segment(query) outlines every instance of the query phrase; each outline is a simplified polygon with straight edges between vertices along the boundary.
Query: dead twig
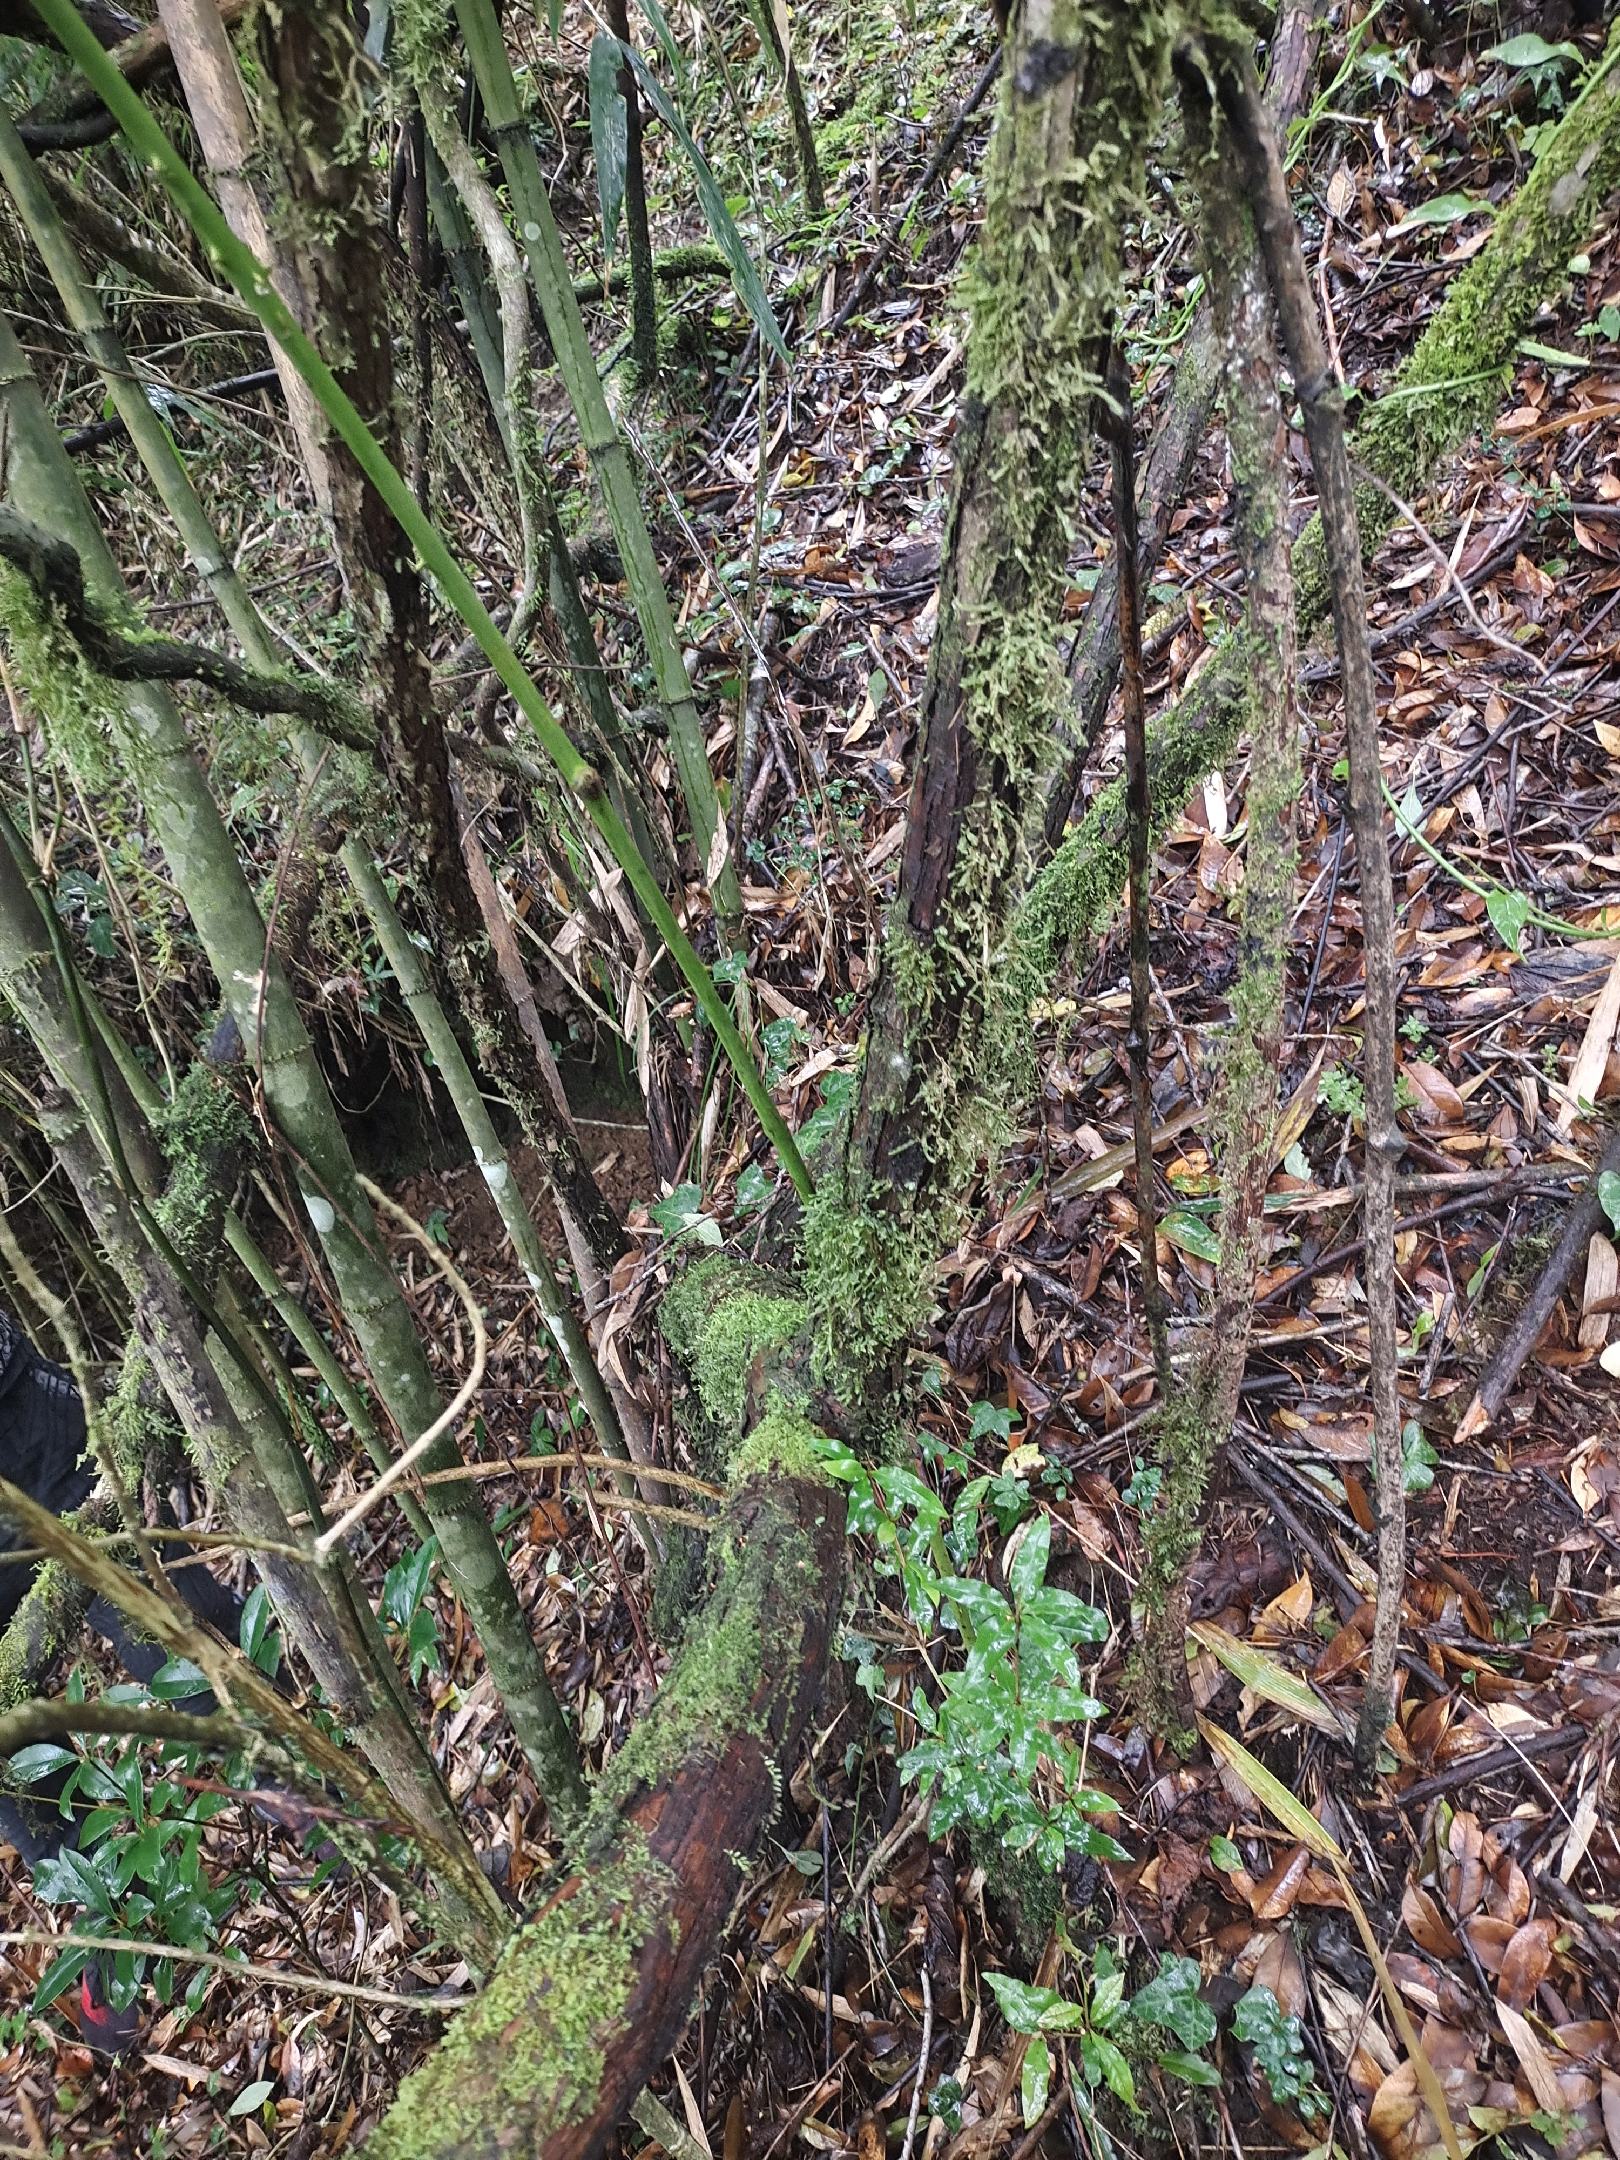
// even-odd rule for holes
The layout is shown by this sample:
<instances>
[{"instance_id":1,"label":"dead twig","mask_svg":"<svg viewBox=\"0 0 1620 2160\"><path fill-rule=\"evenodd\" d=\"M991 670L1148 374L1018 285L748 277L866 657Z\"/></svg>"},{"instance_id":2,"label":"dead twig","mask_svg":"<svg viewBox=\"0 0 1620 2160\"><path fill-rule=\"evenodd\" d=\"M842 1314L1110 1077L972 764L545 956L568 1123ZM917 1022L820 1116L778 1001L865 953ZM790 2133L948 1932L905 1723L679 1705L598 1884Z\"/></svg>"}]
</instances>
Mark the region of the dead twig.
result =
<instances>
[{"instance_id":1,"label":"dead twig","mask_svg":"<svg viewBox=\"0 0 1620 2160\"><path fill-rule=\"evenodd\" d=\"M1149 1067L1152 992L1149 915L1151 812L1146 751L1146 716L1142 650L1131 386L1123 349L1116 341L1110 356L1107 397L1100 407L1110 442L1121 653L1129 862L1128 881L1130 1016L1128 1040L1138 1235L1144 1307L1161 1397L1167 1397L1172 1385L1166 1299L1157 1264L1157 1218L1153 1148L1153 1113Z\"/></svg>"},{"instance_id":2,"label":"dead twig","mask_svg":"<svg viewBox=\"0 0 1620 2160\"><path fill-rule=\"evenodd\" d=\"M1618 1125L1611 1133L1595 1173L1570 1210L1557 1243L1533 1289L1479 1383L1474 1396L1457 1427L1455 1437L1459 1443L1473 1439L1495 1421L1548 1322L1580 1258L1606 1218L1599 1191L1604 1175L1620 1175L1620 1129Z\"/></svg>"}]
</instances>

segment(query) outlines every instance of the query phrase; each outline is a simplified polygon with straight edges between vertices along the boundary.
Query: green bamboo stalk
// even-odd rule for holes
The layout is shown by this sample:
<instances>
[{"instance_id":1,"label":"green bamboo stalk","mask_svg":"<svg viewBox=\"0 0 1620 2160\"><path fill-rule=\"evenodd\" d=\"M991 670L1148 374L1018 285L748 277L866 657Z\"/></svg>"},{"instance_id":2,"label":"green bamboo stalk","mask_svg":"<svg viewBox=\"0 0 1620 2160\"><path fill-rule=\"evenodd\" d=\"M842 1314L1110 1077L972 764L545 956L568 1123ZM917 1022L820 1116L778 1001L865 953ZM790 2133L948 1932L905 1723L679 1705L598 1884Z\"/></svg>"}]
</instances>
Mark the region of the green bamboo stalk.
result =
<instances>
[{"instance_id":1,"label":"green bamboo stalk","mask_svg":"<svg viewBox=\"0 0 1620 2160\"><path fill-rule=\"evenodd\" d=\"M443 1408L415 1324L382 1248L328 1089L174 700L153 684L123 685L118 717L122 751L139 777L142 799L283 1138L294 1152L297 1181L378 1392L407 1441L429 1428ZM517 1735L551 1804L565 1815L584 1800L577 1756L486 1515L475 1497L438 1486L431 1509L443 1554L473 1620ZM124 604L121 579L8 322L0 316L0 417L5 425L6 490L22 513L67 540L79 554L89 592L111 609ZM461 1458L449 1434L424 1459L424 1468L456 1466ZM69 36L82 27L70 3L64 11Z\"/></svg>"},{"instance_id":2,"label":"green bamboo stalk","mask_svg":"<svg viewBox=\"0 0 1620 2160\"><path fill-rule=\"evenodd\" d=\"M655 388L658 371L657 295L647 208L640 95L629 58L622 58L615 80L624 107L625 129L622 211L628 261L632 328L631 355L638 389L645 393ZM608 33L627 48L630 40L627 0L603 0L603 18Z\"/></svg>"},{"instance_id":3,"label":"green bamboo stalk","mask_svg":"<svg viewBox=\"0 0 1620 2160\"><path fill-rule=\"evenodd\" d=\"M103 376L111 399L192 560L208 584L250 663L271 670L279 660L268 628L224 550L167 429L135 378L121 341L106 320L31 158L10 120L0 113L0 174L49 270L71 322ZM629 1449L588 1344L558 1281L466 1056L367 848L352 833L344 842L340 856L380 940L408 1008L435 1062L553 1337L606 1452L627 1460ZM292 744L312 785L331 752L312 730L294 728ZM389 1453L372 1426L374 1460L385 1468Z\"/></svg>"},{"instance_id":4,"label":"green bamboo stalk","mask_svg":"<svg viewBox=\"0 0 1620 2160\"><path fill-rule=\"evenodd\" d=\"M816 217L825 215L826 201L816 142L802 80L791 47L784 43L772 0L747 0L747 5L763 47L781 81L788 106L796 158L809 212Z\"/></svg>"},{"instance_id":5,"label":"green bamboo stalk","mask_svg":"<svg viewBox=\"0 0 1620 2160\"><path fill-rule=\"evenodd\" d=\"M386 1469L393 1460L393 1450L380 1432L361 1391L350 1378L298 1298L287 1289L236 1209L225 1214L224 1233L234 1255L308 1360L367 1454L379 1469ZM143 1116L150 1122L159 1114L164 1098L90 988L81 984L79 991L91 1023ZM411 1493L402 1490L394 1496L416 1539L423 1544L433 1532L431 1522ZM260 1330L254 1341L290 1398L297 1392L294 1377Z\"/></svg>"},{"instance_id":6,"label":"green bamboo stalk","mask_svg":"<svg viewBox=\"0 0 1620 2160\"><path fill-rule=\"evenodd\" d=\"M631 785L623 731L599 646L538 447L524 442L525 428L534 429L528 406L530 327L528 297L521 256L507 226L505 214L470 145L463 139L443 86L423 80L417 93L433 152L432 208L511 468L523 526L525 593L533 582L532 553L545 554L550 601L560 623L576 683L608 766L605 776L613 804L644 858L656 868L659 856L646 815ZM484 259L494 284L498 322L489 318ZM484 252L481 259L474 242L475 229ZM517 644L515 613L511 641Z\"/></svg>"},{"instance_id":7,"label":"green bamboo stalk","mask_svg":"<svg viewBox=\"0 0 1620 2160\"><path fill-rule=\"evenodd\" d=\"M657 563L626 447L612 416L592 352L495 11L488 0L455 0L456 14L499 154L545 326L613 527L657 688L668 721L671 752L716 912L728 941L736 943L743 921L741 894L670 602Z\"/></svg>"},{"instance_id":8,"label":"green bamboo stalk","mask_svg":"<svg viewBox=\"0 0 1620 2160\"><path fill-rule=\"evenodd\" d=\"M69 0L35 0L54 34L89 76L136 151L159 177L210 253L285 350L391 511L445 598L476 638L565 783L575 792L680 969L800 1196L808 1200L814 1187L799 1151L734 1023L724 999L605 795L601 777L569 740L432 521L421 513L407 485L271 285L268 273L234 233L151 115L86 30ZM9 371L0 352L0 383Z\"/></svg>"},{"instance_id":9,"label":"green bamboo stalk","mask_svg":"<svg viewBox=\"0 0 1620 2160\"><path fill-rule=\"evenodd\" d=\"M30 860L8 817L0 811L0 984L47 1066L65 1091L46 1124L95 1234L141 1319L143 1341L176 1410L194 1459L234 1527L263 1545L297 1545L288 1518L304 1510L319 1525L319 1500L300 1454L242 1377L240 1352L216 1336L206 1348L186 1314L171 1270L141 1228L136 1193L120 1192L109 1170L121 1161L138 1164L142 1183L157 1179L162 1152L133 1098L100 1068L94 1044L72 1013ZM449 1795L410 1715L381 1635L346 1563L326 1571L262 1553L259 1564L296 1646L414 1831L461 1941L486 1962L499 1938L501 1916Z\"/></svg>"}]
</instances>

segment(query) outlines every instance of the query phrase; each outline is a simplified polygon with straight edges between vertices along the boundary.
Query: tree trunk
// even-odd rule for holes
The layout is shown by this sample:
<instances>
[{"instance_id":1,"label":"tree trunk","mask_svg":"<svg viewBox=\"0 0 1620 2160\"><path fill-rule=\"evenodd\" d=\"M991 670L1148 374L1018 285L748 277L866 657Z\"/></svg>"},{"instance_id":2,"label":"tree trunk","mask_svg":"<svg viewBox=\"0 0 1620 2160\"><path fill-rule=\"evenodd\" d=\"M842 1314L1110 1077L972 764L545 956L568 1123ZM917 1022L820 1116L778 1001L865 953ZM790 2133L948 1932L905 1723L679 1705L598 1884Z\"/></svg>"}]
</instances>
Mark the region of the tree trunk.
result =
<instances>
[{"instance_id":1,"label":"tree trunk","mask_svg":"<svg viewBox=\"0 0 1620 2160\"><path fill-rule=\"evenodd\" d=\"M985 227L966 290L973 316L934 638L900 873L844 1163L823 1182L809 1215L807 1253L814 1299L831 1345L857 1370L887 1357L925 1310L931 1262L954 1242L975 1174L1030 1053L1022 1001L1008 963L1007 932L1028 879L1030 806L1050 759L1050 721L1064 694L1058 647L1068 556L1086 463L1086 414L1099 387L1116 304L1122 243L1169 60L1170 11L1158 4L1095 9L1071 0L1034 0L1018 14L987 171Z\"/></svg>"},{"instance_id":2,"label":"tree trunk","mask_svg":"<svg viewBox=\"0 0 1620 2160\"><path fill-rule=\"evenodd\" d=\"M263 923L172 698L152 685L133 684L121 690L110 714L176 885L197 930L253 1069L261 1077L270 1118L294 1156L300 1193L333 1271L338 1294L384 1403L408 1440L430 1427L443 1407L409 1309L387 1263L328 1090L278 961L269 954ZM473 1490L435 1486L430 1510L445 1559L472 1617L526 1753L554 1805L566 1807L583 1792L573 1745L520 1608L497 1541ZM94 592L114 611L122 600L122 581L44 406L11 325L0 317L0 412L5 450L5 492L24 514L70 541ZM447 1435L423 1461L423 1470L455 1467L461 1458Z\"/></svg>"},{"instance_id":3,"label":"tree trunk","mask_svg":"<svg viewBox=\"0 0 1620 2160\"><path fill-rule=\"evenodd\" d=\"M1363 420L1351 445L1356 457L1409 501L1420 492L1432 471L1492 417L1520 345L1548 292L1557 288L1620 178L1620 32L1617 26L1581 92L1545 143L1526 181L1497 217L1483 249L1452 281L1436 314L1387 394ZM1104 789L1046 864L1021 911L1018 935L1022 970L1031 984L1045 989L1065 951L1090 947L1105 928L1125 882L1123 790L1116 784ZM1196 783L1230 756L1247 717L1242 643L1228 640L1151 732L1148 746L1157 831L1169 829ZM1305 636L1325 622L1328 604L1319 522L1314 517L1296 542L1292 563L1299 630ZM1381 492L1367 488L1357 500L1363 549L1376 548L1396 513Z\"/></svg>"}]
</instances>

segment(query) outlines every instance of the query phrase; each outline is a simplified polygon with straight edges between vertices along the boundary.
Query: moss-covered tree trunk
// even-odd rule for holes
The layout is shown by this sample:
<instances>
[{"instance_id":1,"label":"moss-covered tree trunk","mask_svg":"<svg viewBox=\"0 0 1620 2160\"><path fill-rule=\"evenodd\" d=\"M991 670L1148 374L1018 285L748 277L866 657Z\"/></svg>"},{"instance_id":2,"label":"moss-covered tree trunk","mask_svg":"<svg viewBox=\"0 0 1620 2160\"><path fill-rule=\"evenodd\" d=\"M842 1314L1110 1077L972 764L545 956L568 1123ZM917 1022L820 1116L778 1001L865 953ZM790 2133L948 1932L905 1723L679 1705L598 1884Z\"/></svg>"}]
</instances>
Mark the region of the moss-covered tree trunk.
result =
<instances>
[{"instance_id":1,"label":"moss-covered tree trunk","mask_svg":"<svg viewBox=\"0 0 1620 2160\"><path fill-rule=\"evenodd\" d=\"M373 2142L383 2160L527 2153L590 2160L680 2031L736 1882L814 1710L840 1592L843 1507L819 1468L818 1441L828 1392L857 1403L926 1303L933 1262L960 1215L976 1154L994 1127L1008 1029L999 953L1029 861L1023 837L1031 787L1046 760L1045 723L1061 690L1059 614L1083 462L1083 422L1114 316L1123 228L1169 63L1169 8L1033 0L1016 27L990 174L986 233L970 282L973 322L941 607L899 900L876 999L860 1103L841 1166L812 1205L807 1263L812 1314L740 1277L703 1283L669 1333L712 1412L746 1426L717 1543L716 1587L649 1720L610 1771L576 1850L586 1859L508 1947L490 1990L406 2086Z\"/></svg>"},{"instance_id":2,"label":"moss-covered tree trunk","mask_svg":"<svg viewBox=\"0 0 1620 2160\"><path fill-rule=\"evenodd\" d=\"M1202 76L1190 67L1181 75L1182 101L1203 210L1204 246L1235 496L1238 551L1244 573L1251 740L1240 969L1222 1042L1216 1117L1222 1201L1214 1310L1205 1348L1162 1406L1157 1442L1163 1477L1159 1501L1144 1525L1144 1563L1139 1588L1146 1620L1136 1674L1138 1698L1157 1732L1191 1726L1186 1637L1190 1567L1201 1545L1206 1498L1236 1414L1246 1362L1276 1120L1285 1005L1285 960L1297 865L1294 831L1300 782L1294 615L1288 532L1289 493L1274 310L1225 132L1215 133Z\"/></svg>"},{"instance_id":3,"label":"moss-covered tree trunk","mask_svg":"<svg viewBox=\"0 0 1620 2160\"><path fill-rule=\"evenodd\" d=\"M936 1253L952 1240L975 1166L994 1135L1005 1090L1024 1061L1027 1035L1008 965L1007 932L1029 876L1030 805L1051 762L1051 718L1065 695L1057 639L1086 458L1087 415L1100 384L1117 301L1123 237L1165 78L1174 10L1164 4L1089 6L1078 0L1034 0L1019 13L988 164L985 230L964 291L972 316L935 632L900 874L845 1158L813 1204L808 1255L815 1304L846 1355L868 1365L885 1356L919 1316Z\"/></svg>"}]
</instances>

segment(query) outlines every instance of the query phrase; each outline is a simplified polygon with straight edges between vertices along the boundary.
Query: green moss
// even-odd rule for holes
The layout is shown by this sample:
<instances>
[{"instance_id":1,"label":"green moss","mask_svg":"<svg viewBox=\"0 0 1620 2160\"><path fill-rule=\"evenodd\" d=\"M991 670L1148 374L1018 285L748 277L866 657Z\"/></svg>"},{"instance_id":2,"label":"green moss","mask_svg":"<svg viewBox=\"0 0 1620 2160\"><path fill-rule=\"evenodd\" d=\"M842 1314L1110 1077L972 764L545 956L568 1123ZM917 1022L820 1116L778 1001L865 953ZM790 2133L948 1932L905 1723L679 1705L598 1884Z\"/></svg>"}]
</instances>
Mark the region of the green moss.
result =
<instances>
[{"instance_id":1,"label":"green moss","mask_svg":"<svg viewBox=\"0 0 1620 2160\"><path fill-rule=\"evenodd\" d=\"M695 1621L661 1690L655 1712L637 1726L599 1780L585 1834L586 1850L596 1835L604 1835L636 1792L656 1789L673 1769L709 1749L719 1752L738 1731L765 1732L775 1690L760 1683L767 1669L766 1602L792 1610L798 1585L806 1601L815 1595L820 1573L804 1532L766 1488L743 1517L747 1527L742 1543L730 1532L716 1541L717 1584ZM829 1507L837 1496L822 1470L816 1429L798 1408L777 1395L733 1456L732 1494L766 1476L798 1480L824 1487Z\"/></svg>"},{"instance_id":2,"label":"green moss","mask_svg":"<svg viewBox=\"0 0 1620 2160\"><path fill-rule=\"evenodd\" d=\"M1046 996L1065 954L1087 952L1105 932L1126 883L1128 855L1125 785L1120 777L1101 790L1084 817L1064 839L1034 883L1020 911L1015 931L1016 979L1026 1001ZM1147 737L1153 841L1160 839L1179 816L1194 785L1232 754L1247 718L1247 648L1240 634L1219 647L1184 698L1151 726Z\"/></svg>"},{"instance_id":3,"label":"green moss","mask_svg":"<svg viewBox=\"0 0 1620 2160\"><path fill-rule=\"evenodd\" d=\"M27 577L9 564L0 563L0 639L9 650L16 676L54 744L86 785L109 785L117 775L109 747L123 710L122 693L90 664L79 646Z\"/></svg>"},{"instance_id":4,"label":"green moss","mask_svg":"<svg viewBox=\"0 0 1620 2160\"><path fill-rule=\"evenodd\" d=\"M732 1478L734 1486L755 1475L771 1475L816 1481L823 1477L823 1435L799 1409L779 1398L773 1399L764 1414L735 1451L732 1460Z\"/></svg>"},{"instance_id":5,"label":"green moss","mask_svg":"<svg viewBox=\"0 0 1620 2160\"><path fill-rule=\"evenodd\" d=\"M750 1574L731 1596L714 1597L698 1616L661 1689L657 1709L639 1723L605 1769L596 1790L583 1844L589 1851L594 1835L614 1823L625 1804L639 1791L656 1790L669 1770L712 1748L717 1758L729 1735L759 1722L760 1713L751 1719L747 1708L759 1685L762 1665L762 1584Z\"/></svg>"},{"instance_id":6,"label":"green moss","mask_svg":"<svg viewBox=\"0 0 1620 2160\"><path fill-rule=\"evenodd\" d=\"M163 1230L189 1267L207 1266L217 1258L223 1234L224 1214L239 1165L252 1153L253 1131L245 1112L229 1085L203 1062L192 1064L157 1119L157 1136L169 1165L169 1176L155 1212Z\"/></svg>"},{"instance_id":7,"label":"green moss","mask_svg":"<svg viewBox=\"0 0 1620 2160\"><path fill-rule=\"evenodd\" d=\"M126 1486L137 1490L153 1458L179 1458L180 1448L178 1428L144 1350L133 1339L126 1345L116 1386L105 1396L99 1416L100 1431L111 1448L116 1469Z\"/></svg>"},{"instance_id":8,"label":"green moss","mask_svg":"<svg viewBox=\"0 0 1620 2160\"><path fill-rule=\"evenodd\" d=\"M0 1711L11 1709L36 1692L39 1675L76 1640L89 1591L59 1560L43 1562L0 1640Z\"/></svg>"},{"instance_id":9,"label":"green moss","mask_svg":"<svg viewBox=\"0 0 1620 2160\"><path fill-rule=\"evenodd\" d=\"M689 1268L665 1296L659 1317L668 1346L691 1373L703 1409L728 1438L740 1430L746 1408L750 1375L759 1361L790 1343L804 1318L803 1301L776 1288L774 1278L721 1254Z\"/></svg>"},{"instance_id":10,"label":"green moss","mask_svg":"<svg viewBox=\"0 0 1620 2160\"><path fill-rule=\"evenodd\" d=\"M1033 1971L1064 1908L1059 1878L1028 1852L1016 1853L1008 1849L996 1833L970 1830L969 1843L972 1859L984 1872L985 1890L994 1918L1008 1923L1024 1966Z\"/></svg>"},{"instance_id":11,"label":"green moss","mask_svg":"<svg viewBox=\"0 0 1620 2160\"><path fill-rule=\"evenodd\" d=\"M875 1204L872 1193L859 1198L847 1173L823 1177L806 1208L803 1239L805 1276L811 1292L818 1369L826 1380L854 1397L860 1393L865 1378L927 1319L934 1297L933 1268L940 1250L932 1215L909 1216L901 1209ZM962 1184L970 1180L979 1157L963 1148Z\"/></svg>"},{"instance_id":12,"label":"green moss","mask_svg":"<svg viewBox=\"0 0 1620 2160\"><path fill-rule=\"evenodd\" d=\"M608 2050L617 2042L648 1929L645 1915L657 1908L663 1872L638 1840L611 1859L598 1863L509 1940L484 1991L449 2027L439 2047L402 2086L394 2104L365 2147L375 2160L407 2160L454 2151L469 2160L481 2155L537 2149L541 2137L581 2118L598 2092Z\"/></svg>"}]
</instances>

